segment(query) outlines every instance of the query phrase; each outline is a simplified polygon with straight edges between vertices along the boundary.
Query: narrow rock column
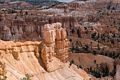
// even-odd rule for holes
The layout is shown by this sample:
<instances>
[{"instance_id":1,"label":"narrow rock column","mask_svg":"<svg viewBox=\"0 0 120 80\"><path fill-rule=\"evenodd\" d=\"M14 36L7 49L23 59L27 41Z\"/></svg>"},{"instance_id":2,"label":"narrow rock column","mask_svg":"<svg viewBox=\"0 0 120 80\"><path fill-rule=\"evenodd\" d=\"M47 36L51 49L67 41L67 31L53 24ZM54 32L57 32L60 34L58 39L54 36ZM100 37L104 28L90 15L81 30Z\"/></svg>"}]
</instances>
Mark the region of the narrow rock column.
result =
<instances>
[{"instance_id":1,"label":"narrow rock column","mask_svg":"<svg viewBox=\"0 0 120 80\"><path fill-rule=\"evenodd\" d=\"M63 66L63 62L67 62L68 54L68 41L66 36L67 36L65 29L64 30L61 26L61 23L55 23L51 24L46 24L43 29L43 42L41 52L41 57L47 71L53 71L62 67Z\"/></svg>"},{"instance_id":2,"label":"narrow rock column","mask_svg":"<svg viewBox=\"0 0 120 80\"><path fill-rule=\"evenodd\" d=\"M55 41L55 31L54 27L49 24L48 24L44 26L43 31L43 41L41 53L42 60L44 64L47 71L53 71L59 67L55 66L55 62L54 59L55 51L54 53L55 49L54 51Z\"/></svg>"},{"instance_id":3,"label":"narrow rock column","mask_svg":"<svg viewBox=\"0 0 120 80\"><path fill-rule=\"evenodd\" d=\"M69 43L68 39L67 38L67 34L65 30L65 28L64 30L61 26L60 29L58 26L60 25L56 25L57 29L56 27L56 36L57 34L55 44L56 44L55 49L56 47L55 51L56 49L56 54L57 58L58 58L63 62L67 62L68 55Z\"/></svg>"}]
</instances>

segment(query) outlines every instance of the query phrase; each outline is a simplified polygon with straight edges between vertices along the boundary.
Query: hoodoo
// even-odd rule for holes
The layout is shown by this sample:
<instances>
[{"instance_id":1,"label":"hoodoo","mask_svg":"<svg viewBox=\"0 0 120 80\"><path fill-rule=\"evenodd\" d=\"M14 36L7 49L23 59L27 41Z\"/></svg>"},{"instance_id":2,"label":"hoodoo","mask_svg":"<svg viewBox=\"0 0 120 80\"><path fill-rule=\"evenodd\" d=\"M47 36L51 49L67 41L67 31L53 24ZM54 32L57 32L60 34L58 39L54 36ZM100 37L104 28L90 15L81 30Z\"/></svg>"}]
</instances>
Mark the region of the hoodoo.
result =
<instances>
[{"instance_id":1,"label":"hoodoo","mask_svg":"<svg viewBox=\"0 0 120 80\"><path fill-rule=\"evenodd\" d=\"M44 26L43 31L43 44L40 46L43 46L41 51L41 55L43 62L44 63L47 70L48 71L53 71L57 69L62 67L63 66L63 62L67 62L68 56L69 40L68 42L66 35L67 37L66 33L65 28L64 30L61 26L61 23L54 23L52 24L48 24Z\"/></svg>"}]
</instances>

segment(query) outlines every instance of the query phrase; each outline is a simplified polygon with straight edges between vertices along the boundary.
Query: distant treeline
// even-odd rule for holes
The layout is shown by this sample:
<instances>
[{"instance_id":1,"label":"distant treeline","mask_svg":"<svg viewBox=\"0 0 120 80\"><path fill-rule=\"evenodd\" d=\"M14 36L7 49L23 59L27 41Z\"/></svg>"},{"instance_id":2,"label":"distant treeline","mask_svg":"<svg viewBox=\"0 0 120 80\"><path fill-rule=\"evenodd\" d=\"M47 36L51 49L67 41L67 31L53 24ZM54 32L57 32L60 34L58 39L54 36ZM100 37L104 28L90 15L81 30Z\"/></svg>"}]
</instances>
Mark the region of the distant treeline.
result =
<instances>
[{"instance_id":1,"label":"distant treeline","mask_svg":"<svg viewBox=\"0 0 120 80\"><path fill-rule=\"evenodd\" d=\"M30 1L28 0L0 0L0 3L8 2L19 1Z\"/></svg>"},{"instance_id":2,"label":"distant treeline","mask_svg":"<svg viewBox=\"0 0 120 80\"><path fill-rule=\"evenodd\" d=\"M7 2L11 1L9 2L18 1L24 1L28 2L32 4L39 5L37 4L42 5L51 4L55 3L53 4L60 3L56 0L0 0L0 3L3 3L9 1Z\"/></svg>"}]
</instances>

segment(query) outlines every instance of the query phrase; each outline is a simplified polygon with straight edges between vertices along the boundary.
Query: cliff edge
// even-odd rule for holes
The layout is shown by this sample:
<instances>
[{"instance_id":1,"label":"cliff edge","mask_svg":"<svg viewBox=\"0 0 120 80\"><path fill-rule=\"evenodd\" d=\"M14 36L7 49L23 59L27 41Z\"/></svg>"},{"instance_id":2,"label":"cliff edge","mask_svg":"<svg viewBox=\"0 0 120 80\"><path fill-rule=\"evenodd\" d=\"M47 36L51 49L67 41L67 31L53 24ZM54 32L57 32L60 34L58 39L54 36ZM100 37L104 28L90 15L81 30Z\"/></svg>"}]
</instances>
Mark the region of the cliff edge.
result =
<instances>
[{"instance_id":1,"label":"cliff edge","mask_svg":"<svg viewBox=\"0 0 120 80\"><path fill-rule=\"evenodd\" d=\"M75 65L69 66L68 58L69 54L68 50L69 46L69 41L67 40L66 33L65 29L62 28L60 23L55 23L51 24L48 24L44 26L43 31L43 40L41 41L27 41L23 42L5 41L0 41L0 80L2 79L11 80L22 80L25 76L26 78L26 74L30 76L32 80L74 80L89 80L89 78L90 78L86 72L82 70L77 68Z\"/></svg>"}]
</instances>

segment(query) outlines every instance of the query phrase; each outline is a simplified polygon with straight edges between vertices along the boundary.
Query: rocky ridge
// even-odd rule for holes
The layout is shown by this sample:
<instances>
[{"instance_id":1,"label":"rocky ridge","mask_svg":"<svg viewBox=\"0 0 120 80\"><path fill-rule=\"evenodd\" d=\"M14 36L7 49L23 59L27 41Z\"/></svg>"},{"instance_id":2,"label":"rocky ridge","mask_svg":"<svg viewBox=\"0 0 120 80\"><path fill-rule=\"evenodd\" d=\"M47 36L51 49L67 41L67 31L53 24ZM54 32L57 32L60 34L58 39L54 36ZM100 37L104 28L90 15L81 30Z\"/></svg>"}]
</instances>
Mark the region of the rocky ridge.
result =
<instances>
[{"instance_id":1,"label":"rocky ridge","mask_svg":"<svg viewBox=\"0 0 120 80\"><path fill-rule=\"evenodd\" d=\"M71 79L80 80L89 80L89 78L90 78L86 72L80 69L76 69L78 68L74 65L73 64L70 68L67 60L68 56L68 43L66 36L66 31L62 28L60 23L55 23L53 24L48 24L44 26L43 31L43 37L44 37L42 41L27 41L23 42L5 41L0 41L0 79L4 79L5 78L9 80L19 80L23 78L27 74L31 75L31 79L34 80L73 80ZM62 45L61 43L62 41ZM46 35L48 36L45 36ZM63 37L60 37L61 36ZM61 56L63 57L60 57Z\"/></svg>"}]
</instances>

